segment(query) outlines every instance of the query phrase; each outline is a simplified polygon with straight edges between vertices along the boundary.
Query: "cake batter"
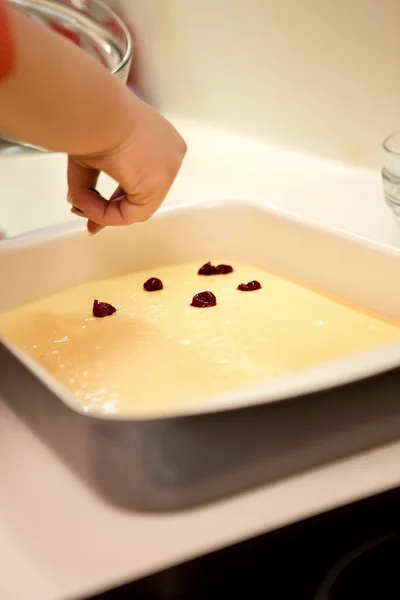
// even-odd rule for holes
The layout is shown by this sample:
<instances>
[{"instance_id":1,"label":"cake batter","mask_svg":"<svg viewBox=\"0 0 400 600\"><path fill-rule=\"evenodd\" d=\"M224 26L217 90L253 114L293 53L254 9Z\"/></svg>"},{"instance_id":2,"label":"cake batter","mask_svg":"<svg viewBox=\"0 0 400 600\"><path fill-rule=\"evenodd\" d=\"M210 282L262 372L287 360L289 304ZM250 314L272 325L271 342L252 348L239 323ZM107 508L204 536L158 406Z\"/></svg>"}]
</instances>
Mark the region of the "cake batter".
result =
<instances>
[{"instance_id":1,"label":"cake batter","mask_svg":"<svg viewBox=\"0 0 400 600\"><path fill-rule=\"evenodd\" d=\"M87 412L128 415L142 413L151 414L152 407L184 405L207 395L227 392L248 385L256 384L334 359L400 340L400 325L368 314L276 275L248 265L232 263L233 273L213 276L198 276L199 263L152 269L102 281L88 283L0 315L0 333L25 351L72 391L78 409ZM217 305L206 308L191 306L192 298L204 290L215 295ZM106 318L95 318L92 313L93 299L111 304L117 311ZM155 277L162 282L163 288L149 293L143 288L144 282ZM238 285L253 280L260 282L262 288L247 292L238 290Z\"/></svg>"}]
</instances>

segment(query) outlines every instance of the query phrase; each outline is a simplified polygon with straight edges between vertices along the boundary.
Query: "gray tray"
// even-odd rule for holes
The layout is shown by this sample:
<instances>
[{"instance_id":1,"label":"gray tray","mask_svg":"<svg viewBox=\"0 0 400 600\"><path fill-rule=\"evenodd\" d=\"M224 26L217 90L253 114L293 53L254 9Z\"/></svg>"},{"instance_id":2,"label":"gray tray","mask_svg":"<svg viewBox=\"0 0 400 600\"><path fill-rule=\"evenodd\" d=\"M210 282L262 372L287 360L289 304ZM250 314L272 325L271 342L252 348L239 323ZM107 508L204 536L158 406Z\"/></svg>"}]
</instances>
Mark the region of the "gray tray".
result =
<instances>
[{"instance_id":1,"label":"gray tray","mask_svg":"<svg viewBox=\"0 0 400 600\"><path fill-rule=\"evenodd\" d=\"M125 508L150 511L178 510L213 501L398 438L400 430L400 343L321 365L287 377L267 382L256 390L239 391L220 398L203 398L167 411L138 413L129 420L102 419L76 412L72 398L62 386L21 351L9 347L19 359L19 363L2 347L0 354L1 375L0 392L15 411L86 481L112 503ZM160 213L145 224L129 228L109 228L91 240L81 226L58 226L0 243L0 311L5 311L69 287L156 266L192 261L203 263L205 258L219 257L261 266L369 309L400 321L400 290L397 282L400 265L400 252L340 233L336 233L258 204L243 202L220 202L174 208Z\"/></svg>"},{"instance_id":2,"label":"gray tray","mask_svg":"<svg viewBox=\"0 0 400 600\"><path fill-rule=\"evenodd\" d=\"M300 398L238 410L165 420L143 421L109 421L78 414L61 402L2 346L0 346L1 371L8 375L0 378L0 394L14 412L32 428L70 467L74 472L110 502L124 508L145 511L162 511L183 509L210 502L277 480L336 459L397 439L400 434L400 368L356 383Z\"/></svg>"}]
</instances>

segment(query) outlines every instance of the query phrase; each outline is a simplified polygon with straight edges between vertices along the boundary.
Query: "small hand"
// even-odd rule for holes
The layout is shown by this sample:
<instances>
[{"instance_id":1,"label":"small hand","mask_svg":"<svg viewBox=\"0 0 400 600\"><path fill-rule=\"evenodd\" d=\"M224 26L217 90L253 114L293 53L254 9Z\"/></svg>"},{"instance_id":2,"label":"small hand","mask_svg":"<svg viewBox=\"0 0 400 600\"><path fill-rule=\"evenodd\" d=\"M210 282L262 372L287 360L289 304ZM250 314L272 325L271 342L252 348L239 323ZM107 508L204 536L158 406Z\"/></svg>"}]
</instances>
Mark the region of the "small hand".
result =
<instances>
[{"instance_id":1,"label":"small hand","mask_svg":"<svg viewBox=\"0 0 400 600\"><path fill-rule=\"evenodd\" d=\"M186 144L174 127L155 110L136 98L133 117L127 117L127 123L134 123L129 128L126 139L116 148L90 156L69 156L68 165L68 201L73 205L72 212L77 215L88 219L88 230L92 235L107 226L129 225L149 219L162 203L178 172L186 152ZM95 189L101 170L118 182L119 186L109 200L102 198Z\"/></svg>"}]
</instances>

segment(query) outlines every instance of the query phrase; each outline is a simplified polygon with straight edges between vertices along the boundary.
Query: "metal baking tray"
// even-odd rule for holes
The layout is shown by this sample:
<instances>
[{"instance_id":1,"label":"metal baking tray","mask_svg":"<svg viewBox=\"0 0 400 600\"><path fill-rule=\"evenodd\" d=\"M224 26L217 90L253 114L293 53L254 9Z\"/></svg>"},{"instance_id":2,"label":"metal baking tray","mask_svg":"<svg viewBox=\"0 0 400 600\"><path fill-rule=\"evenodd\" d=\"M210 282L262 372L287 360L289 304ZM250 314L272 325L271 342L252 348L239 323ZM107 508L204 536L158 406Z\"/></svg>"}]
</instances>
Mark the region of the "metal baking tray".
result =
<instances>
[{"instance_id":1,"label":"metal baking tray","mask_svg":"<svg viewBox=\"0 0 400 600\"><path fill-rule=\"evenodd\" d=\"M328 363L257 387L245 389L219 397L211 397L165 412L133 415L130 419L89 415L78 412L69 392L47 372L18 349L3 340L0 349L0 393L10 405L83 479L110 501L125 508L149 511L177 510L209 502L397 438L400 430L400 404L397 400L400 377L400 343ZM188 206L164 211L147 223L125 229L109 228L91 239L80 225L57 226L0 242L0 311L6 310L81 283L156 266L222 257L254 264L327 291L366 308L400 320L400 286L396 283L400 265L400 253L339 232L334 232L261 205L243 201Z\"/></svg>"}]
</instances>

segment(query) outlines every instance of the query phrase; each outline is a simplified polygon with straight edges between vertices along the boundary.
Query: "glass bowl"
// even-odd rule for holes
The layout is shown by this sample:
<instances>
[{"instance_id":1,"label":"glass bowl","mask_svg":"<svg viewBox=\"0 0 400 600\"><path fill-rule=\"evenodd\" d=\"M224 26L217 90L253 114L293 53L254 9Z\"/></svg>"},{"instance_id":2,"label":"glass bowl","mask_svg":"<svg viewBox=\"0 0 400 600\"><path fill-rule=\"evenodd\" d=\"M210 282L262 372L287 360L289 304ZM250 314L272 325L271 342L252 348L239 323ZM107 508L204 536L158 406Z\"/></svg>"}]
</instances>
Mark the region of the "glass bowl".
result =
<instances>
[{"instance_id":1,"label":"glass bowl","mask_svg":"<svg viewBox=\"0 0 400 600\"><path fill-rule=\"evenodd\" d=\"M391 134L383 141L384 165L382 171L382 176L384 195L386 202L393 212L396 221L400 226L400 131Z\"/></svg>"},{"instance_id":2,"label":"glass bowl","mask_svg":"<svg viewBox=\"0 0 400 600\"><path fill-rule=\"evenodd\" d=\"M105 4L99 0L9 0L12 5L25 11L32 17L44 23L52 29L68 38L100 62L114 74L126 83L132 59L132 40L128 30L120 18Z\"/></svg>"},{"instance_id":3,"label":"glass bowl","mask_svg":"<svg viewBox=\"0 0 400 600\"><path fill-rule=\"evenodd\" d=\"M26 12L31 17L40 21L58 33L65 36L101 63L116 76L126 83L128 79L133 53L133 47L131 35L122 20L105 4L99 0L9 0L11 5ZM11 140L0 134L0 154L12 154L25 150L46 151L22 141Z\"/></svg>"}]
</instances>

